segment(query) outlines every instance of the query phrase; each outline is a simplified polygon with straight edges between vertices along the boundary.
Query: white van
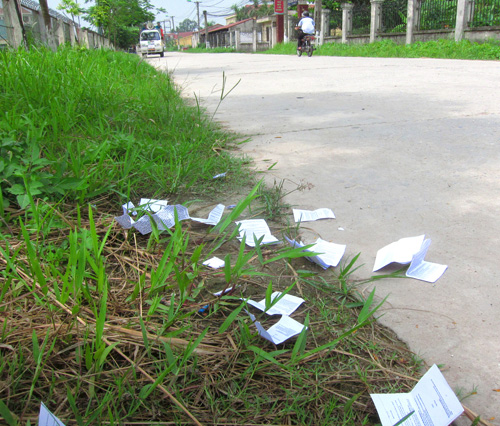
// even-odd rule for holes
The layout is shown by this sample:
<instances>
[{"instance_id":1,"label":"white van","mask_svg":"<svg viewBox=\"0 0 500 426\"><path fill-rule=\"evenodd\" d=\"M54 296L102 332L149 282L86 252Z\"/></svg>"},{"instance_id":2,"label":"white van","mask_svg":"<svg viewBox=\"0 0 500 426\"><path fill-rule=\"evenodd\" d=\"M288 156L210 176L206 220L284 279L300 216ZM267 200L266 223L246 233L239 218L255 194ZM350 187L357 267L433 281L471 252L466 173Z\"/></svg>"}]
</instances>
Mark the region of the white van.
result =
<instances>
[{"instance_id":1,"label":"white van","mask_svg":"<svg viewBox=\"0 0 500 426\"><path fill-rule=\"evenodd\" d=\"M147 54L159 54L162 58L164 55L164 43L162 39L159 31L155 29L149 30L143 30L140 35L140 52L143 56L147 56Z\"/></svg>"}]
</instances>

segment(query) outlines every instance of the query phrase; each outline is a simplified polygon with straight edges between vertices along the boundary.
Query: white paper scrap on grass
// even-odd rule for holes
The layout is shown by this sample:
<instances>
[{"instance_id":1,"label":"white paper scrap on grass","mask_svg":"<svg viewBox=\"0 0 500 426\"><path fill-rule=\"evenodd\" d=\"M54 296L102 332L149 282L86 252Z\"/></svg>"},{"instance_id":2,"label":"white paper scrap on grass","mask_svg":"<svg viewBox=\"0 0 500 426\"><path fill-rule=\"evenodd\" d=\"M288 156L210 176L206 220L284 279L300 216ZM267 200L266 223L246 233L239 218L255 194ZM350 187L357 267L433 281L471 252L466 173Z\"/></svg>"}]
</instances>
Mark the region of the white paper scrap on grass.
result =
<instances>
[{"instance_id":1,"label":"white paper scrap on grass","mask_svg":"<svg viewBox=\"0 0 500 426\"><path fill-rule=\"evenodd\" d=\"M330 218L335 219L335 216L332 210L328 208L321 208L313 211L298 209L293 209L294 222L301 222L314 221L322 219L326 219Z\"/></svg>"},{"instance_id":2,"label":"white paper scrap on grass","mask_svg":"<svg viewBox=\"0 0 500 426\"><path fill-rule=\"evenodd\" d=\"M164 208L168 205L168 201L166 200L152 199L145 198L141 198L140 200L139 207L147 211L149 211L153 213L156 213Z\"/></svg>"},{"instance_id":3,"label":"white paper scrap on grass","mask_svg":"<svg viewBox=\"0 0 500 426\"><path fill-rule=\"evenodd\" d=\"M255 247L255 242L254 237L257 239L264 237L261 244L275 244L279 242L279 240L271 234L271 232L265 220L263 219L251 219L249 220L237 221L236 224L240 226L239 231L240 233L238 239L241 241L245 235L246 239L245 244L251 247Z\"/></svg>"},{"instance_id":4,"label":"white paper scrap on grass","mask_svg":"<svg viewBox=\"0 0 500 426\"><path fill-rule=\"evenodd\" d=\"M226 207L222 204L218 204L209 214L207 219L201 218L197 218L191 217L191 220L195 221L209 225L214 225L214 226L218 224L221 218L225 208Z\"/></svg>"},{"instance_id":5,"label":"white paper scrap on grass","mask_svg":"<svg viewBox=\"0 0 500 426\"><path fill-rule=\"evenodd\" d=\"M146 215L142 216L139 220L135 221L127 214L114 218L123 228L127 229L134 228L144 235L152 232L151 218L156 223L159 230L164 230L173 227L175 224L175 211L177 211L178 219L180 221L190 219L189 213L187 208L181 205L167 205L156 213Z\"/></svg>"},{"instance_id":6,"label":"white paper scrap on grass","mask_svg":"<svg viewBox=\"0 0 500 426\"><path fill-rule=\"evenodd\" d=\"M213 175L213 179L217 179L220 178L225 177L227 172L225 172L223 173L218 174L214 176Z\"/></svg>"},{"instance_id":7,"label":"white paper scrap on grass","mask_svg":"<svg viewBox=\"0 0 500 426\"><path fill-rule=\"evenodd\" d=\"M305 257L310 261L316 263L324 269L326 269L331 266L336 267L339 263L345 253L346 245L343 245L329 242L318 238L312 247L304 250L304 251L309 252L323 253L318 255ZM289 244L296 248L305 246L305 244L285 237Z\"/></svg>"},{"instance_id":8,"label":"white paper scrap on grass","mask_svg":"<svg viewBox=\"0 0 500 426\"><path fill-rule=\"evenodd\" d=\"M237 285L234 285L234 286L221 290L215 293L212 294L215 296L221 296L233 291L237 288Z\"/></svg>"},{"instance_id":9,"label":"white paper scrap on grass","mask_svg":"<svg viewBox=\"0 0 500 426\"><path fill-rule=\"evenodd\" d=\"M448 266L424 261L424 258L429 248L431 241L430 239L426 239L422 245L421 250L414 255L410 265L406 273L406 276L417 279L433 283L437 281L444 273Z\"/></svg>"},{"instance_id":10,"label":"white paper scrap on grass","mask_svg":"<svg viewBox=\"0 0 500 426\"><path fill-rule=\"evenodd\" d=\"M52 413L47 408L42 401L40 408L38 426L65 426L63 422L62 422Z\"/></svg>"},{"instance_id":11,"label":"white paper scrap on grass","mask_svg":"<svg viewBox=\"0 0 500 426\"><path fill-rule=\"evenodd\" d=\"M374 403L380 419L383 426L393 426L406 416L411 415L400 426L447 426L453 422L464 410L460 402L442 374L437 366L433 365L425 375L420 380L410 393L390 394L372 394L370 395Z\"/></svg>"},{"instance_id":12,"label":"white paper scrap on grass","mask_svg":"<svg viewBox=\"0 0 500 426\"><path fill-rule=\"evenodd\" d=\"M390 264L390 263L409 264L412 260L414 255L420 251L425 237L425 235L419 235L421 236L403 238L384 247L378 250L376 257L375 263L373 268L373 272L377 271Z\"/></svg>"},{"instance_id":13,"label":"white paper scrap on grass","mask_svg":"<svg viewBox=\"0 0 500 426\"><path fill-rule=\"evenodd\" d=\"M213 257L203 262L203 265L207 266L213 269L219 269L225 266L225 261L217 257Z\"/></svg>"},{"instance_id":14,"label":"white paper scrap on grass","mask_svg":"<svg viewBox=\"0 0 500 426\"><path fill-rule=\"evenodd\" d=\"M124 215L127 214L131 211L132 211L132 215L137 215L137 211L133 211L131 210L135 209L135 205L130 201L125 204L122 205L122 207Z\"/></svg>"},{"instance_id":15,"label":"white paper scrap on grass","mask_svg":"<svg viewBox=\"0 0 500 426\"><path fill-rule=\"evenodd\" d=\"M266 312L269 315L291 315L305 300L301 298L296 296L291 295L287 293L274 305ZM265 298L258 302L250 299L246 302L249 304L261 310L261 311L265 311ZM271 300L273 300L280 296L281 296L282 292L273 292L271 296Z\"/></svg>"},{"instance_id":16,"label":"white paper scrap on grass","mask_svg":"<svg viewBox=\"0 0 500 426\"><path fill-rule=\"evenodd\" d=\"M266 331L260 322L256 321L255 316L248 312L247 312L257 328L260 336L273 343L277 345L302 332L303 329L306 328L304 325L289 317L284 314L279 321L267 330Z\"/></svg>"}]
</instances>

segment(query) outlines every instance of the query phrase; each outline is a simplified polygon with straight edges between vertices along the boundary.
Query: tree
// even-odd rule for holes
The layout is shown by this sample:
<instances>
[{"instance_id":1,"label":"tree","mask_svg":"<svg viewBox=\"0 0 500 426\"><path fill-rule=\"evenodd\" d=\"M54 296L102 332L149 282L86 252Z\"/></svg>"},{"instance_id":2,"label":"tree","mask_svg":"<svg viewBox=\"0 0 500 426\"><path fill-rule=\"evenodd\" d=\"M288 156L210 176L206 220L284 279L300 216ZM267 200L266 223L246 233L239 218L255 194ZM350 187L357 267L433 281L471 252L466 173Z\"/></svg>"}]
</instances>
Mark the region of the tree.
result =
<instances>
[{"instance_id":1,"label":"tree","mask_svg":"<svg viewBox=\"0 0 500 426\"><path fill-rule=\"evenodd\" d=\"M150 11L154 8L149 0L96 0L95 5L90 7L87 11L86 19L92 24L100 29L105 36L112 40L114 45L125 49L136 43L138 38L138 34L143 23L154 20L155 14Z\"/></svg>"},{"instance_id":2,"label":"tree","mask_svg":"<svg viewBox=\"0 0 500 426\"><path fill-rule=\"evenodd\" d=\"M75 22L75 17L78 17L78 23L80 26L80 17L84 11L84 9L80 7L77 1L78 0L61 0L60 4L57 7L58 10L61 10L71 15L71 17L74 24Z\"/></svg>"},{"instance_id":3,"label":"tree","mask_svg":"<svg viewBox=\"0 0 500 426\"><path fill-rule=\"evenodd\" d=\"M176 31L179 32L190 32L195 31L196 28L197 30L198 25L196 21L187 18L184 20L177 26Z\"/></svg>"}]
</instances>

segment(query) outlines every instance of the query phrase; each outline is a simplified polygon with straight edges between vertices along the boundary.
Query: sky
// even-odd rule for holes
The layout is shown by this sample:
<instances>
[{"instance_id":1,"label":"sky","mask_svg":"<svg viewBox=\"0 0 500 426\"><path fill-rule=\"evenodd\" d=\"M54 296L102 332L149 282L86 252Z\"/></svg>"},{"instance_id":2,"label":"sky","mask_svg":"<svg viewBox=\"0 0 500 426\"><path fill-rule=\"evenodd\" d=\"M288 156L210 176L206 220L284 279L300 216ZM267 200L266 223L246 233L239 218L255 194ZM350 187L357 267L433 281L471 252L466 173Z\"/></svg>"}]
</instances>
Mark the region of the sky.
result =
<instances>
[{"instance_id":1,"label":"sky","mask_svg":"<svg viewBox=\"0 0 500 426\"><path fill-rule=\"evenodd\" d=\"M166 9L167 14L161 13L156 16L156 21L161 21L170 19L174 16L174 25L176 26L186 18L197 22L197 16L195 0L189 2L186 0L150 0L155 7L160 7ZM252 3L250 0L205 0L199 1L200 19L203 26L203 10L207 10L208 20L216 23L225 24L224 17L232 14L231 6L235 4L240 7ZM60 0L48 0L49 7L56 10ZM84 0L78 0L83 7L88 7L89 3L85 4Z\"/></svg>"}]
</instances>

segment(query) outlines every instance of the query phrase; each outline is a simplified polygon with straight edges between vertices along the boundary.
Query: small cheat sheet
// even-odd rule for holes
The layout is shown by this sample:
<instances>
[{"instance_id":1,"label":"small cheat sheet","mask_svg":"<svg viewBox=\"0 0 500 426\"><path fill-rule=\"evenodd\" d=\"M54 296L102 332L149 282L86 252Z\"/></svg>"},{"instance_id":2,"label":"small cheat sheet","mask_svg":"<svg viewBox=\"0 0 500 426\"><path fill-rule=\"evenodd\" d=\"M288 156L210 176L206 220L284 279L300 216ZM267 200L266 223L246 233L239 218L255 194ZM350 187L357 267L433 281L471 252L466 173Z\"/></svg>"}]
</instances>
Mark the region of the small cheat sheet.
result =
<instances>
[{"instance_id":1,"label":"small cheat sheet","mask_svg":"<svg viewBox=\"0 0 500 426\"><path fill-rule=\"evenodd\" d=\"M266 331L260 322L256 321L256 317L250 313L247 312L252 320L256 326L260 336L273 343L277 345L302 332L303 329L306 328L304 325L289 317L284 314L279 321L267 330Z\"/></svg>"},{"instance_id":2,"label":"small cheat sheet","mask_svg":"<svg viewBox=\"0 0 500 426\"><path fill-rule=\"evenodd\" d=\"M214 226L218 224L221 218L225 208L226 207L222 204L218 204L209 214L207 219L201 218L197 218L191 217L191 220L199 222L205 224Z\"/></svg>"},{"instance_id":3,"label":"small cheat sheet","mask_svg":"<svg viewBox=\"0 0 500 426\"><path fill-rule=\"evenodd\" d=\"M392 263L409 264L412 260L414 255L420 251L425 237L425 235L419 235L421 236L403 238L380 249L377 253L375 263L373 269L373 273Z\"/></svg>"},{"instance_id":4,"label":"small cheat sheet","mask_svg":"<svg viewBox=\"0 0 500 426\"><path fill-rule=\"evenodd\" d=\"M305 251L320 253L319 255L305 257L309 260L319 265L324 269L326 269L331 266L335 267L338 265L344 254L346 249L346 245L332 243L318 238L312 247L304 250ZM289 244L295 247L305 247L304 243L289 239L288 237L285 237Z\"/></svg>"},{"instance_id":5,"label":"small cheat sheet","mask_svg":"<svg viewBox=\"0 0 500 426\"><path fill-rule=\"evenodd\" d=\"M424 258L429 248L431 241L430 239L426 239L423 244L421 250L414 255L410 265L406 273L406 276L417 279L433 283L437 281L444 273L448 266L424 261Z\"/></svg>"},{"instance_id":6,"label":"small cheat sheet","mask_svg":"<svg viewBox=\"0 0 500 426\"><path fill-rule=\"evenodd\" d=\"M433 365L425 375L420 380L410 393L390 394L372 394L370 395L374 403L380 419L382 426L393 426L405 418L408 418L399 425L404 426L447 426L453 422L464 410L460 402L442 374L437 366Z\"/></svg>"},{"instance_id":7,"label":"small cheat sheet","mask_svg":"<svg viewBox=\"0 0 500 426\"><path fill-rule=\"evenodd\" d=\"M38 426L66 426L45 406L43 402L42 401L40 408Z\"/></svg>"},{"instance_id":8,"label":"small cheat sheet","mask_svg":"<svg viewBox=\"0 0 500 426\"><path fill-rule=\"evenodd\" d=\"M207 266L213 269L219 269L225 266L225 261L217 257L213 257L203 262L203 265Z\"/></svg>"},{"instance_id":9,"label":"small cheat sheet","mask_svg":"<svg viewBox=\"0 0 500 426\"><path fill-rule=\"evenodd\" d=\"M246 303L266 312L269 315L290 315L305 301L302 298L288 294L285 294L280 300L267 311L265 311L265 299L258 302L249 299ZM273 292L271 296L271 300L273 300L280 296L281 296L282 292Z\"/></svg>"},{"instance_id":10,"label":"small cheat sheet","mask_svg":"<svg viewBox=\"0 0 500 426\"><path fill-rule=\"evenodd\" d=\"M271 232L265 220L263 219L252 219L248 220L242 220L235 223L240 226L239 231L240 233L238 239L241 241L246 236L245 244L251 247L255 247L255 239L263 238L261 244L275 244L279 242L279 240L271 234Z\"/></svg>"},{"instance_id":11,"label":"small cheat sheet","mask_svg":"<svg viewBox=\"0 0 500 426\"><path fill-rule=\"evenodd\" d=\"M335 216L332 210L328 208L321 208L313 211L309 210L296 209L292 209L295 223L300 222L314 221L322 219L335 219Z\"/></svg>"}]
</instances>

